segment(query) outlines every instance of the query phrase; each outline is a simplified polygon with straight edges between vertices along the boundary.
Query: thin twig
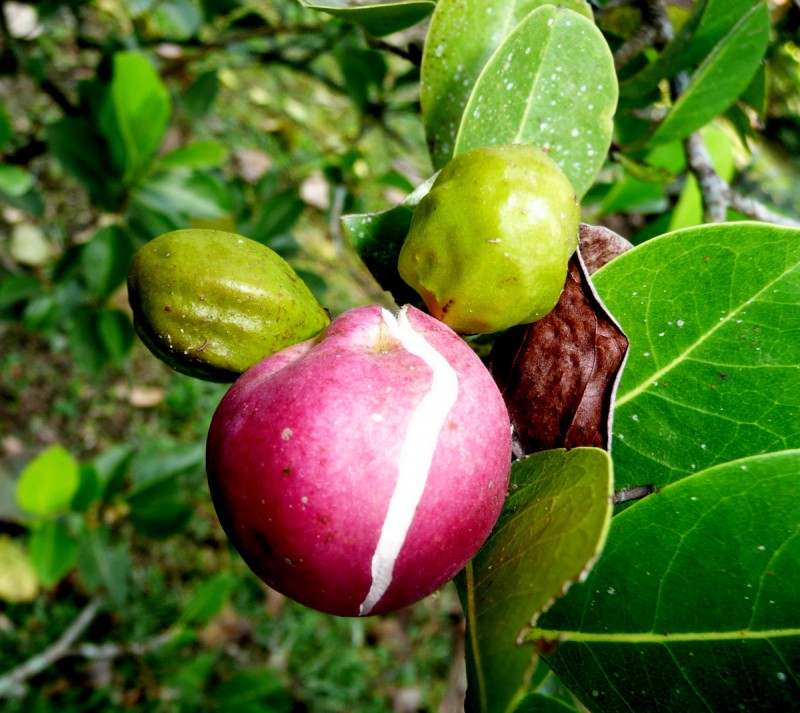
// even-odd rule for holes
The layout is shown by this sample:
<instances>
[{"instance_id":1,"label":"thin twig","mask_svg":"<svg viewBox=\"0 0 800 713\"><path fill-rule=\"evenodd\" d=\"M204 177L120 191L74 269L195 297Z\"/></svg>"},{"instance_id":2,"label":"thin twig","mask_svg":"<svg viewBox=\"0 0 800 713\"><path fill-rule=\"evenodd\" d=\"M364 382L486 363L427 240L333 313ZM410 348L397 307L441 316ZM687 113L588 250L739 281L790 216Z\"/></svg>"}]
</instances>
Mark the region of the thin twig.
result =
<instances>
[{"instance_id":1,"label":"thin twig","mask_svg":"<svg viewBox=\"0 0 800 713\"><path fill-rule=\"evenodd\" d=\"M135 643L107 643L99 645L88 643L75 647L66 652L64 656L75 656L92 660L107 660L117 658L124 655L143 656L159 649L174 639L176 631L169 629L145 642Z\"/></svg>"},{"instance_id":2,"label":"thin twig","mask_svg":"<svg viewBox=\"0 0 800 713\"><path fill-rule=\"evenodd\" d=\"M125 655L142 656L162 648L174 639L176 631L172 629L165 630L148 641L137 643L117 643L111 642L102 644L84 643L76 645L77 641L95 618L103 602L103 598L99 597L90 601L57 641L42 652L0 677L0 700L4 697L17 697L24 694L24 683L61 659L69 657L78 657L93 661L114 659Z\"/></svg>"},{"instance_id":3,"label":"thin twig","mask_svg":"<svg viewBox=\"0 0 800 713\"><path fill-rule=\"evenodd\" d=\"M650 46L666 44L673 39L674 33L663 0L647 0L644 4L642 12L642 22L638 31L615 51L613 56L615 66L618 70Z\"/></svg>"},{"instance_id":4,"label":"thin twig","mask_svg":"<svg viewBox=\"0 0 800 713\"><path fill-rule=\"evenodd\" d=\"M728 182L719 175L714 166L701 132L697 130L683 141L688 170L696 177L703 201L704 219L710 223L719 223L727 221L728 208L732 208L742 214L760 221L792 227L800 227L800 221L778 213L753 198L743 196L731 188ZM672 79L672 92L675 99L685 92L690 82L689 74L684 70Z\"/></svg>"},{"instance_id":5,"label":"thin twig","mask_svg":"<svg viewBox=\"0 0 800 713\"><path fill-rule=\"evenodd\" d=\"M658 36L656 28L648 24L642 24L638 31L629 39L620 46L613 54L614 64L616 69L620 69L644 50L653 45Z\"/></svg>"},{"instance_id":6,"label":"thin twig","mask_svg":"<svg viewBox=\"0 0 800 713\"><path fill-rule=\"evenodd\" d=\"M757 200L751 198L743 195L729 187L728 193L729 206L738 212L755 219L761 221L789 227L800 227L800 221L776 212Z\"/></svg>"},{"instance_id":7,"label":"thin twig","mask_svg":"<svg viewBox=\"0 0 800 713\"><path fill-rule=\"evenodd\" d=\"M689 169L696 177L703 199L705 218L707 222L717 223L726 221L730 189L726 181L717 174L701 133L698 130L684 140L684 149Z\"/></svg>"},{"instance_id":8,"label":"thin twig","mask_svg":"<svg viewBox=\"0 0 800 713\"><path fill-rule=\"evenodd\" d=\"M24 682L41 672L66 655L69 650L89 626L97 614L103 602L103 598L98 597L91 600L64 632L60 638L39 654L16 667L0 677L0 697L16 695L22 689Z\"/></svg>"}]
</instances>

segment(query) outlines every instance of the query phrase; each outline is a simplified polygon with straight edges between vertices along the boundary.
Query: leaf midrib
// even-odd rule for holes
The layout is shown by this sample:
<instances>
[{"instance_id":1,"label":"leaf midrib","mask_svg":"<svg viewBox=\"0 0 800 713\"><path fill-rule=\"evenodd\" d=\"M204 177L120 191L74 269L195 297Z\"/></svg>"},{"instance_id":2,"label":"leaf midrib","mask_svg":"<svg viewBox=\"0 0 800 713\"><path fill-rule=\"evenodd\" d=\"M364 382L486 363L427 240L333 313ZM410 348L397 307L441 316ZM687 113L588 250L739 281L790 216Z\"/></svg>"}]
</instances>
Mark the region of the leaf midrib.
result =
<instances>
[{"instance_id":1,"label":"leaf midrib","mask_svg":"<svg viewBox=\"0 0 800 713\"><path fill-rule=\"evenodd\" d=\"M580 643L625 643L664 644L676 642L726 641L735 640L762 640L800 636L800 628L786 628L788 629L752 630L742 630L711 632L687 632L673 633L652 631L648 632L604 633L536 629L532 629L525 635L528 641L541 640Z\"/></svg>"}]
</instances>

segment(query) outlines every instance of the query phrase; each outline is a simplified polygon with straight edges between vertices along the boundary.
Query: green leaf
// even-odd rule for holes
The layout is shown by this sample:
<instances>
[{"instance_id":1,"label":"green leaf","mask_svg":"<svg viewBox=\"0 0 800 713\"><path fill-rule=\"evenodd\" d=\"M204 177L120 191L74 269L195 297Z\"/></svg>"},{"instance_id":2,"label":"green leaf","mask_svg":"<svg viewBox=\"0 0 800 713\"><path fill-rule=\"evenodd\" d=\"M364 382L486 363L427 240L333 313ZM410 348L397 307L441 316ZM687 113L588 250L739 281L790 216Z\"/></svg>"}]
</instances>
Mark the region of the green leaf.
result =
<instances>
[{"instance_id":1,"label":"green leaf","mask_svg":"<svg viewBox=\"0 0 800 713\"><path fill-rule=\"evenodd\" d=\"M108 362L111 356L99 331L100 319L100 310L84 310L77 311L71 315L68 324L68 334L69 344L73 359L78 367L91 375L97 375Z\"/></svg>"},{"instance_id":2,"label":"green leaf","mask_svg":"<svg viewBox=\"0 0 800 713\"><path fill-rule=\"evenodd\" d=\"M33 531L29 545L31 561L39 579L45 588L50 588L57 583L71 570L75 563L77 554L77 544L62 522L52 519L45 521Z\"/></svg>"},{"instance_id":3,"label":"green leaf","mask_svg":"<svg viewBox=\"0 0 800 713\"><path fill-rule=\"evenodd\" d=\"M195 589L187 600L178 622L184 625L191 625L195 624L204 625L220 612L236 582L235 578L229 572L220 572L215 575Z\"/></svg>"},{"instance_id":4,"label":"green leaf","mask_svg":"<svg viewBox=\"0 0 800 713\"><path fill-rule=\"evenodd\" d=\"M227 149L219 142L209 140L205 141L199 141L178 148L163 156L158 162L155 170L166 170L176 168L208 168L218 166L224 162L227 156Z\"/></svg>"},{"instance_id":5,"label":"green leaf","mask_svg":"<svg viewBox=\"0 0 800 713\"><path fill-rule=\"evenodd\" d=\"M497 49L482 72L467 103L455 142L454 155L485 145L524 143L540 146L556 161L571 182L578 196L582 197L591 185L604 163L610 144L617 98L617 85L612 56L604 37L592 22L574 11L546 5L535 10L523 20Z\"/></svg>"},{"instance_id":6,"label":"green leaf","mask_svg":"<svg viewBox=\"0 0 800 713\"><path fill-rule=\"evenodd\" d=\"M168 447L156 445L140 448L136 454L131 464L131 474L133 483L132 496L157 486L165 480L172 479L188 471L203 468L205 449L203 443L188 443L186 444L172 444Z\"/></svg>"},{"instance_id":7,"label":"green leaf","mask_svg":"<svg viewBox=\"0 0 800 713\"><path fill-rule=\"evenodd\" d=\"M5 274L0 285L0 311L7 310L31 299L41 293L43 289L41 283L35 277L25 274Z\"/></svg>"},{"instance_id":8,"label":"green leaf","mask_svg":"<svg viewBox=\"0 0 800 713\"><path fill-rule=\"evenodd\" d=\"M711 0L700 0L695 6L693 12L673 39L655 59L635 74L620 83L620 102L624 107L629 104L640 105L642 99L648 100L662 79L673 76L690 65L685 64L686 50L699 26L706 8ZM746 0L749 4L753 0Z\"/></svg>"},{"instance_id":9,"label":"green leaf","mask_svg":"<svg viewBox=\"0 0 800 713\"><path fill-rule=\"evenodd\" d=\"M17 542L6 535L0 535L0 600L12 603L30 602L36 598L39 588L39 582L28 552Z\"/></svg>"},{"instance_id":10,"label":"green leaf","mask_svg":"<svg viewBox=\"0 0 800 713\"><path fill-rule=\"evenodd\" d=\"M334 51L334 55L339 65L347 89L355 105L360 112L364 113L373 94L379 93L385 79L388 68L385 55L380 51L362 48L353 43L339 45Z\"/></svg>"},{"instance_id":11,"label":"green leaf","mask_svg":"<svg viewBox=\"0 0 800 713\"><path fill-rule=\"evenodd\" d=\"M200 467L203 461L204 449L203 444L189 444L182 446L174 446L166 453L159 449L141 452L133 461L131 470L134 485L127 497L127 502L131 509L129 519L136 529L146 536L161 539L184 531L194 512L178 485L177 478L188 470Z\"/></svg>"},{"instance_id":12,"label":"green leaf","mask_svg":"<svg viewBox=\"0 0 800 713\"><path fill-rule=\"evenodd\" d=\"M363 262L382 288L390 292L397 304L414 303L418 301L418 296L410 286L400 277L397 266L399 253L409 229L414 209L419 202L429 191L435 179L435 175L418 187L398 205L385 211L367 214L355 214L343 216L341 220L343 232L356 250Z\"/></svg>"},{"instance_id":13,"label":"green leaf","mask_svg":"<svg viewBox=\"0 0 800 713\"><path fill-rule=\"evenodd\" d=\"M92 122L84 117L70 117L48 125L46 131L46 140L48 149L62 165L65 170L77 178L88 191L93 203L105 210L116 211L120 208L124 195L120 181L121 173L111 162L109 146L104 137L100 135Z\"/></svg>"},{"instance_id":14,"label":"green leaf","mask_svg":"<svg viewBox=\"0 0 800 713\"><path fill-rule=\"evenodd\" d=\"M439 170L452 158L457 134L467 102L477 79L489 59L511 30L533 10L544 5L552 5L569 8L591 19L593 13L585 0L485 0L479 3L464 3L459 0L439 0L431 20L422 59L420 94L425 131L433 164Z\"/></svg>"},{"instance_id":15,"label":"green leaf","mask_svg":"<svg viewBox=\"0 0 800 713\"><path fill-rule=\"evenodd\" d=\"M81 273L93 294L100 300L106 299L125 282L134 251L134 247L127 233L118 226L108 226L98 230L90 240L82 247L80 255Z\"/></svg>"},{"instance_id":16,"label":"green leaf","mask_svg":"<svg viewBox=\"0 0 800 713\"><path fill-rule=\"evenodd\" d=\"M267 245L280 252L273 244L276 239L288 235L294 225L303 213L305 209L305 204L300 197L297 188L288 188L259 201L259 212L248 234L250 238Z\"/></svg>"},{"instance_id":17,"label":"green leaf","mask_svg":"<svg viewBox=\"0 0 800 713\"><path fill-rule=\"evenodd\" d=\"M69 452L59 445L54 445L41 453L25 467L17 483L16 498L20 508L30 514L39 517L46 517L68 510L79 486L78 463Z\"/></svg>"},{"instance_id":18,"label":"green leaf","mask_svg":"<svg viewBox=\"0 0 800 713\"><path fill-rule=\"evenodd\" d=\"M207 71L199 76L187 90L183 97L183 106L186 112L192 119L197 120L202 118L208 114L212 107L217 97L219 90L219 80L216 71Z\"/></svg>"},{"instance_id":19,"label":"green leaf","mask_svg":"<svg viewBox=\"0 0 800 713\"><path fill-rule=\"evenodd\" d=\"M157 502L143 503L138 499L132 508L129 517L131 523L140 534L153 539L165 539L181 533L185 532L193 513L193 509L186 503L170 497L165 497Z\"/></svg>"},{"instance_id":20,"label":"green leaf","mask_svg":"<svg viewBox=\"0 0 800 713\"><path fill-rule=\"evenodd\" d=\"M113 363L122 363L134 345L135 339L135 334L131 319L126 313L115 309L103 309L97 313L97 329L103 345Z\"/></svg>"},{"instance_id":21,"label":"green leaf","mask_svg":"<svg viewBox=\"0 0 800 713\"><path fill-rule=\"evenodd\" d=\"M103 103L100 118L100 127L110 146L111 154L115 164L129 183L148 168L162 141L169 121L171 106L169 95L157 72L144 55L133 52L120 52L113 56L113 76Z\"/></svg>"},{"instance_id":22,"label":"green leaf","mask_svg":"<svg viewBox=\"0 0 800 713\"><path fill-rule=\"evenodd\" d=\"M534 617L565 592L572 582L584 578L604 543L611 514L612 473L609 455L600 449L578 448L569 451L559 450L539 452L514 463L509 494L498 522L488 541L456 580L467 620L468 709L487 713L505 711L522 690L535 653L531 648L517 646L518 636Z\"/></svg>"},{"instance_id":23,"label":"green leaf","mask_svg":"<svg viewBox=\"0 0 800 713\"><path fill-rule=\"evenodd\" d=\"M152 16L152 20L164 34L174 39L187 39L196 34L203 22L203 15L200 9L193 0L161 0L156 6Z\"/></svg>"},{"instance_id":24,"label":"green leaf","mask_svg":"<svg viewBox=\"0 0 800 713\"><path fill-rule=\"evenodd\" d=\"M645 243L614 260L592 276L599 294L630 340L630 350L615 401L613 449L617 488L650 483L662 486L717 464L756 453L787 449L796 444L800 427L800 342L797 338L797 326L800 322L800 230L744 222L697 227L665 235Z\"/></svg>"},{"instance_id":25,"label":"green leaf","mask_svg":"<svg viewBox=\"0 0 800 713\"><path fill-rule=\"evenodd\" d=\"M10 139L13 131L11 122L4 105L0 102L0 150L5 148L6 145Z\"/></svg>"},{"instance_id":26,"label":"green leaf","mask_svg":"<svg viewBox=\"0 0 800 713\"><path fill-rule=\"evenodd\" d=\"M747 105L754 109L761 120L765 120L767 109L768 91L767 72L765 64L761 64L755 74L750 84L741 95L741 100Z\"/></svg>"},{"instance_id":27,"label":"green leaf","mask_svg":"<svg viewBox=\"0 0 800 713\"><path fill-rule=\"evenodd\" d=\"M563 701L555 698L538 693L532 693L525 696L514 709L512 713L578 713L577 709Z\"/></svg>"},{"instance_id":28,"label":"green leaf","mask_svg":"<svg viewBox=\"0 0 800 713\"><path fill-rule=\"evenodd\" d=\"M650 139L651 144L673 141L684 138L724 112L747 88L759 67L769 43L770 27L769 14L766 3L757 3L747 14L743 16L694 73L688 85Z\"/></svg>"},{"instance_id":29,"label":"green leaf","mask_svg":"<svg viewBox=\"0 0 800 713\"><path fill-rule=\"evenodd\" d=\"M95 592L101 589L107 591L115 605L119 607L123 605L127 597L131 567L130 558L124 544L110 545L107 527L102 526L97 529L84 529L80 538L77 559L78 570L85 585L90 591Z\"/></svg>"},{"instance_id":30,"label":"green leaf","mask_svg":"<svg viewBox=\"0 0 800 713\"><path fill-rule=\"evenodd\" d=\"M98 455L89 465L95 473L100 484L102 497L107 500L119 491L128 472L134 451L130 445L124 444L118 444Z\"/></svg>"},{"instance_id":31,"label":"green leaf","mask_svg":"<svg viewBox=\"0 0 800 713\"><path fill-rule=\"evenodd\" d=\"M545 614L526 638L547 648L560 641L546 660L568 688L594 713L628 710L634 700L637 710L700 711L789 711L800 707L800 586L797 563L800 558L800 450L754 456L720 465L669 486L636 503L613 519L606 549L586 582L574 588Z\"/></svg>"},{"instance_id":32,"label":"green leaf","mask_svg":"<svg viewBox=\"0 0 800 713\"><path fill-rule=\"evenodd\" d=\"M30 173L18 166L10 165L0 165L0 191L12 197L19 197L26 193L33 185L33 179Z\"/></svg>"},{"instance_id":33,"label":"green leaf","mask_svg":"<svg viewBox=\"0 0 800 713\"><path fill-rule=\"evenodd\" d=\"M708 0L698 28L692 35L691 40L685 52L684 60L687 66L705 58L739 21L744 16L757 5L764 4L763 0Z\"/></svg>"},{"instance_id":34,"label":"green leaf","mask_svg":"<svg viewBox=\"0 0 800 713\"><path fill-rule=\"evenodd\" d=\"M358 2L349 2L345 0L323 0L315 2L308 0L300 0L301 4L308 8L328 13L346 21L360 25L373 35L379 37L394 33L419 23L433 11L435 4L434 0L374 0L370 3Z\"/></svg>"},{"instance_id":35,"label":"green leaf","mask_svg":"<svg viewBox=\"0 0 800 713\"><path fill-rule=\"evenodd\" d=\"M212 174L195 172L190 173L169 172L150 177L141 184L133 195L134 204L179 220L182 224L188 223L191 218L206 219L216 218L227 214L231 208L231 202L227 187L219 178Z\"/></svg>"},{"instance_id":36,"label":"green leaf","mask_svg":"<svg viewBox=\"0 0 800 713\"><path fill-rule=\"evenodd\" d=\"M101 497L101 484L95 469L88 465L84 465L79 468L79 486L73 499L71 505L71 509L76 512L82 512Z\"/></svg>"}]
</instances>

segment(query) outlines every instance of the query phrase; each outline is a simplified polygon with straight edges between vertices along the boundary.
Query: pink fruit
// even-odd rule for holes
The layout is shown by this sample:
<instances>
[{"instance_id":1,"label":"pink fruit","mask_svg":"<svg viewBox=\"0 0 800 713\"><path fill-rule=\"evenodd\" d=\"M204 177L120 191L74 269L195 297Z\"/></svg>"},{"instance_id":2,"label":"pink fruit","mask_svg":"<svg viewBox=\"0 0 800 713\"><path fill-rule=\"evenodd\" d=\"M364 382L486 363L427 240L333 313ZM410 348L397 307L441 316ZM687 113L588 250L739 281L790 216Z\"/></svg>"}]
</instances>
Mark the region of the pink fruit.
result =
<instances>
[{"instance_id":1,"label":"pink fruit","mask_svg":"<svg viewBox=\"0 0 800 713\"><path fill-rule=\"evenodd\" d=\"M208 437L207 468L212 497L224 530L250 567L270 586L305 605L332 614L349 616L385 613L409 605L434 591L458 572L483 544L499 515L507 489L511 454L511 431L506 407L490 374L467 344L453 330L411 306L396 314L371 306L353 310L335 319L321 336L282 350L257 364L235 382L215 412Z\"/></svg>"}]
</instances>

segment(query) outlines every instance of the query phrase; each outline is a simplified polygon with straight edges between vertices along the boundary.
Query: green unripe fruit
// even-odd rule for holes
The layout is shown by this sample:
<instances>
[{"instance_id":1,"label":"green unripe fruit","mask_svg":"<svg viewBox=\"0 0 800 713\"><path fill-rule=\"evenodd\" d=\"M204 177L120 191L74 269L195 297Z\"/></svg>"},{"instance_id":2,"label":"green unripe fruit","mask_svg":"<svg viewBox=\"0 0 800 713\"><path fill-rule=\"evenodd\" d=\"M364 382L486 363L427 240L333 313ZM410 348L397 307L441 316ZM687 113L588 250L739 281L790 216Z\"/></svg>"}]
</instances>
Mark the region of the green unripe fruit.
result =
<instances>
[{"instance_id":1,"label":"green unripe fruit","mask_svg":"<svg viewBox=\"0 0 800 713\"><path fill-rule=\"evenodd\" d=\"M557 164L538 148L526 144L477 148L455 157L440 173L429 192L418 204L399 256L399 272L403 279L421 295L432 315L460 333L491 333L538 320L553 309L565 284L568 260L577 247L580 216L580 208L572 186Z\"/></svg>"},{"instance_id":2,"label":"green unripe fruit","mask_svg":"<svg viewBox=\"0 0 800 713\"><path fill-rule=\"evenodd\" d=\"M315 336L329 324L329 316L287 262L266 246L235 234L211 230L181 230L162 235L143 246L135 256L128 278L128 291L136 330L145 345L158 357L179 372L210 381L233 381L243 372L272 353Z\"/></svg>"}]
</instances>

